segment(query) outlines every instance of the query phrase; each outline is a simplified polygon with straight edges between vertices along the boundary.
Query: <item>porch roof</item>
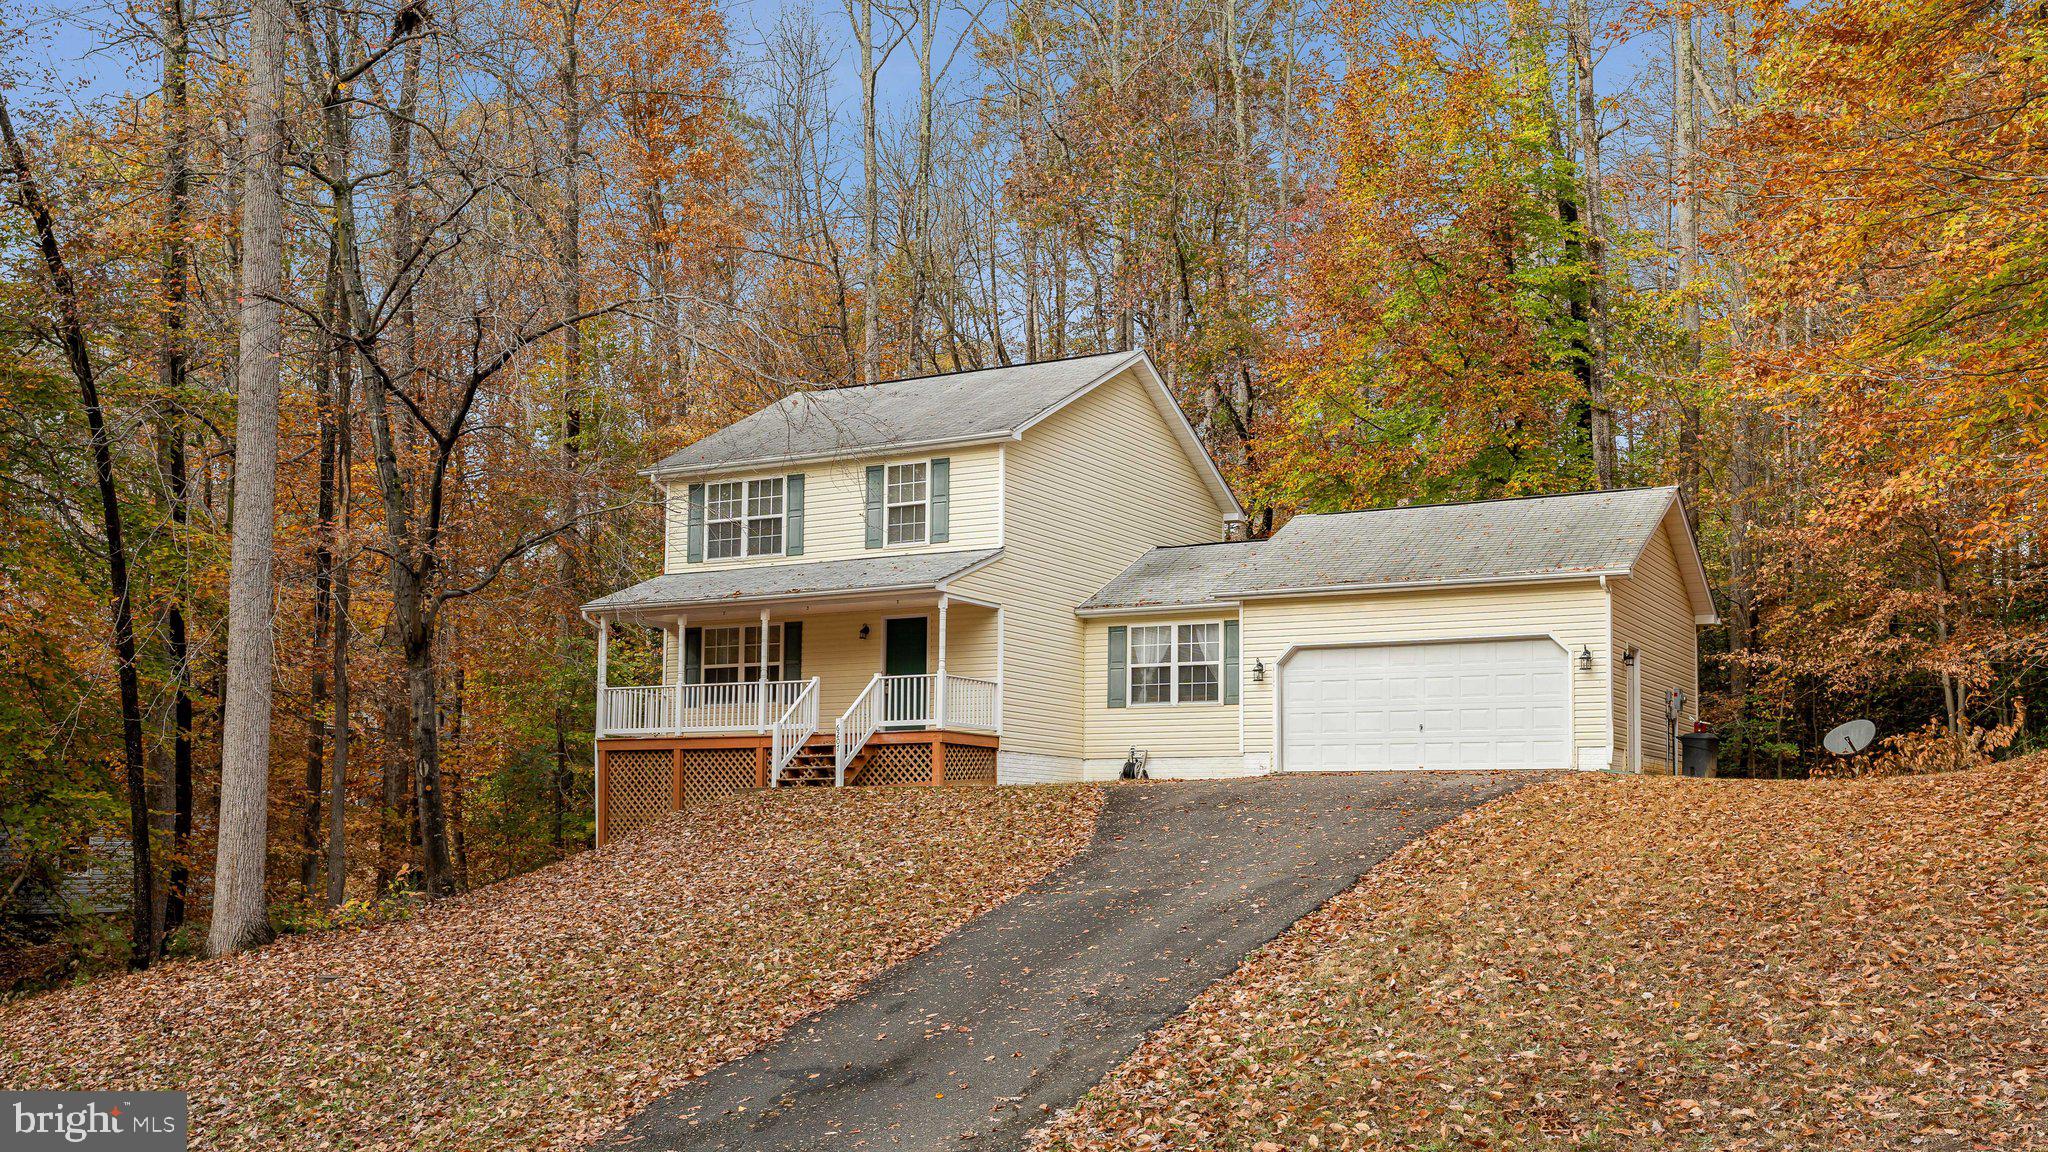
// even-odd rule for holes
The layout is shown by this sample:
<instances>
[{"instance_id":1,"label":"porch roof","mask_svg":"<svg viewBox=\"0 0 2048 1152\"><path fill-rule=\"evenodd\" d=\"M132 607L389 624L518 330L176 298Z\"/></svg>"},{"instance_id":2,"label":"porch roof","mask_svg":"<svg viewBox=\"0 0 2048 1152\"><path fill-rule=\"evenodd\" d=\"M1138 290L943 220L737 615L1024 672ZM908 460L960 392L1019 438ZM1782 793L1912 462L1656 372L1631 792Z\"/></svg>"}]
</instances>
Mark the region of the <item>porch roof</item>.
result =
<instances>
[{"instance_id":1,"label":"porch roof","mask_svg":"<svg viewBox=\"0 0 2048 1152\"><path fill-rule=\"evenodd\" d=\"M690 571L660 575L585 604L582 611L588 616L611 616L663 609L750 602L866 595L891 592L937 590L949 580L984 565L1001 554L1001 549L887 555L815 562L727 567L695 566Z\"/></svg>"}]
</instances>

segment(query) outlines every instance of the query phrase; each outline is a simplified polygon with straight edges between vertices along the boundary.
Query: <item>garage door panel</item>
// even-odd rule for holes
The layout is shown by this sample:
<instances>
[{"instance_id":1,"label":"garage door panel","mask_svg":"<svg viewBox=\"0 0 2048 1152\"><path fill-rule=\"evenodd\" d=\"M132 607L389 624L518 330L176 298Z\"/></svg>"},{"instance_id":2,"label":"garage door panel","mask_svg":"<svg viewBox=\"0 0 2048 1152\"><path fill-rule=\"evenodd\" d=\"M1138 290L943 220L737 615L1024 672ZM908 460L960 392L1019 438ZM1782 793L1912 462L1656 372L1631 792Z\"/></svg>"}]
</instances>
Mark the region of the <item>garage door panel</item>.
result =
<instances>
[{"instance_id":1,"label":"garage door panel","mask_svg":"<svg viewBox=\"0 0 2048 1152\"><path fill-rule=\"evenodd\" d=\"M1314 649L1294 654L1282 673L1283 766L1294 771L1535 768L1563 768L1570 764L1569 657L1554 641L1527 639Z\"/></svg>"}]
</instances>

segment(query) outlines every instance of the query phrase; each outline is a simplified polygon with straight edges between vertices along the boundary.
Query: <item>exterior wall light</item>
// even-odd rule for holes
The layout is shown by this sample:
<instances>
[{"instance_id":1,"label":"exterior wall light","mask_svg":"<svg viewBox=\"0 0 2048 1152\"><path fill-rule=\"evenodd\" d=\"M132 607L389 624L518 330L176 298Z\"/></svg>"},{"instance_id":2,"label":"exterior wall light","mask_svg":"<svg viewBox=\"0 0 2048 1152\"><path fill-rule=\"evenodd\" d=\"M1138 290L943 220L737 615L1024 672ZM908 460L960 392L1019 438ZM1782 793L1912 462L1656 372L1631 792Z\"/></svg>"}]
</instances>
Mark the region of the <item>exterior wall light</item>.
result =
<instances>
[{"instance_id":1,"label":"exterior wall light","mask_svg":"<svg viewBox=\"0 0 2048 1152\"><path fill-rule=\"evenodd\" d=\"M1593 655L1588 646L1582 645L1582 650L1578 660L1581 671L1590 672L1593 668Z\"/></svg>"},{"instance_id":2,"label":"exterior wall light","mask_svg":"<svg viewBox=\"0 0 2048 1152\"><path fill-rule=\"evenodd\" d=\"M1265 678L1265 669L1262 660L1255 658L1254 666L1252 670L1252 680L1256 683L1262 683Z\"/></svg>"},{"instance_id":3,"label":"exterior wall light","mask_svg":"<svg viewBox=\"0 0 2048 1152\"><path fill-rule=\"evenodd\" d=\"M859 629L859 637L862 641L866 641L870 635L870 626L864 622Z\"/></svg>"}]
</instances>

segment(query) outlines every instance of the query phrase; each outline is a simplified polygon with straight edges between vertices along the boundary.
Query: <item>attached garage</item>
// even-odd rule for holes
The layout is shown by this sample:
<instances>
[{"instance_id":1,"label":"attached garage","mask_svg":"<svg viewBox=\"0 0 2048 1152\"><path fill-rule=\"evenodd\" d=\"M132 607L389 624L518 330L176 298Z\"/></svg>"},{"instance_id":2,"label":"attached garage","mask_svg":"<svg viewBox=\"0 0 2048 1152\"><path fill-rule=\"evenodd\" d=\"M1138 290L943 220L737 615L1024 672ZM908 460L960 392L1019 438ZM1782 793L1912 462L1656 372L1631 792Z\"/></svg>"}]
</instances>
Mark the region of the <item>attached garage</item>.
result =
<instances>
[{"instance_id":1,"label":"attached garage","mask_svg":"<svg viewBox=\"0 0 2048 1152\"><path fill-rule=\"evenodd\" d=\"M1294 516L1270 540L1154 549L1078 610L1086 621L1087 773L1112 777L1126 760L1142 760L1154 775L1410 770L1663 769L1672 730L1688 730L1698 707L1696 628L1715 620L1711 594L1678 492L1664 488ZM1235 701L1195 703L1129 691L1140 660L1128 637L1158 634L1159 624L1218 620L1241 687Z\"/></svg>"},{"instance_id":2,"label":"attached garage","mask_svg":"<svg viewBox=\"0 0 2048 1152\"><path fill-rule=\"evenodd\" d=\"M1552 638L1532 638L1308 648L1291 653L1282 667L1280 691L1282 759L1289 771L1488 770L1569 768L1572 762L1569 656Z\"/></svg>"}]
</instances>

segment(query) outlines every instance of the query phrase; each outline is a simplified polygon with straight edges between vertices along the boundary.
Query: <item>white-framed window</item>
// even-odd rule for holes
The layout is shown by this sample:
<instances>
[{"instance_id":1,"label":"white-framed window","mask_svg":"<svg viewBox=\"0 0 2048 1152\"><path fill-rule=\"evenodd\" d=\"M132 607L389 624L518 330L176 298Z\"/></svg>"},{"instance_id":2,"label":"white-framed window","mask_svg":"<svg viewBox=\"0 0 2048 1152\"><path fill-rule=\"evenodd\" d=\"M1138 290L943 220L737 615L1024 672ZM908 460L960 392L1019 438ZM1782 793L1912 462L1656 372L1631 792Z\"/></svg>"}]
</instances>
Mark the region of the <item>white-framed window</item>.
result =
<instances>
[{"instance_id":1,"label":"white-framed window","mask_svg":"<svg viewBox=\"0 0 2048 1152\"><path fill-rule=\"evenodd\" d=\"M754 682L761 678L761 638L759 625L703 628L701 636L701 682L708 684ZM783 628L782 624L770 624L768 641L768 680L782 679L782 654Z\"/></svg>"},{"instance_id":2,"label":"white-framed window","mask_svg":"<svg viewBox=\"0 0 2048 1152\"><path fill-rule=\"evenodd\" d=\"M708 484L705 491L705 556L713 560L730 559L745 556L773 556L783 554L785 534L785 480L782 476L743 481L732 481Z\"/></svg>"},{"instance_id":3,"label":"white-framed window","mask_svg":"<svg viewBox=\"0 0 2048 1152\"><path fill-rule=\"evenodd\" d=\"M892 546L922 544L928 541L930 517L930 463L921 461L913 463L888 465L885 471L884 502L885 544Z\"/></svg>"},{"instance_id":4,"label":"white-framed window","mask_svg":"<svg viewBox=\"0 0 2048 1152\"><path fill-rule=\"evenodd\" d=\"M1132 627L1129 632L1128 675L1128 700L1133 705L1216 702L1221 700L1222 672L1222 625L1218 622Z\"/></svg>"}]
</instances>

